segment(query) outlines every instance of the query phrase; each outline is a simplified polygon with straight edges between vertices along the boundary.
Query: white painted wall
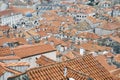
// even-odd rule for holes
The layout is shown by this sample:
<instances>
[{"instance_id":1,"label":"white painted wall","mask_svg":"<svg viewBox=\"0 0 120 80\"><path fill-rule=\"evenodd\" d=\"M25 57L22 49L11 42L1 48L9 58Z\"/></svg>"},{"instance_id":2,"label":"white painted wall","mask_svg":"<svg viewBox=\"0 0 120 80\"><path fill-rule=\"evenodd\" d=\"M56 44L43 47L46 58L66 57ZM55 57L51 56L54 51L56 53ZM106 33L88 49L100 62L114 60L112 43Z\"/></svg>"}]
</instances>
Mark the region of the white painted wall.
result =
<instances>
[{"instance_id":1,"label":"white painted wall","mask_svg":"<svg viewBox=\"0 0 120 80\"><path fill-rule=\"evenodd\" d=\"M21 59L20 62L28 62L30 65L29 69L30 68L37 67L38 66L36 62L36 58L39 58L41 55L37 55L33 56ZM54 52L50 52L43 54L42 55L43 55L55 61L56 61L56 51L52 51Z\"/></svg>"},{"instance_id":2,"label":"white painted wall","mask_svg":"<svg viewBox=\"0 0 120 80\"><path fill-rule=\"evenodd\" d=\"M56 51L52 51L54 52L50 52L43 54L43 55L55 61L56 61Z\"/></svg>"},{"instance_id":3,"label":"white painted wall","mask_svg":"<svg viewBox=\"0 0 120 80\"><path fill-rule=\"evenodd\" d=\"M115 32L113 31L115 30L106 30L99 28L95 28L95 33L98 35L107 35Z\"/></svg>"},{"instance_id":4,"label":"white painted wall","mask_svg":"<svg viewBox=\"0 0 120 80\"><path fill-rule=\"evenodd\" d=\"M0 80L7 80L8 77L14 76L14 74L10 72L5 72L4 75L0 76Z\"/></svg>"},{"instance_id":5,"label":"white painted wall","mask_svg":"<svg viewBox=\"0 0 120 80\"><path fill-rule=\"evenodd\" d=\"M20 60L0 60L0 62L9 63L18 62Z\"/></svg>"},{"instance_id":6,"label":"white painted wall","mask_svg":"<svg viewBox=\"0 0 120 80\"><path fill-rule=\"evenodd\" d=\"M1 25L3 25L10 24L8 25L17 24L15 23L19 22L20 19L24 17L23 16L22 14L14 14L12 15L6 16L2 16L1 19Z\"/></svg>"},{"instance_id":7,"label":"white painted wall","mask_svg":"<svg viewBox=\"0 0 120 80\"><path fill-rule=\"evenodd\" d=\"M36 58L38 58L42 55L35 55L37 56L33 56L21 59L20 62L28 62L30 65L29 69L30 68L37 67Z\"/></svg>"},{"instance_id":8,"label":"white painted wall","mask_svg":"<svg viewBox=\"0 0 120 80\"><path fill-rule=\"evenodd\" d=\"M29 67L30 66L12 66L8 68L13 69L21 72L25 72Z\"/></svg>"}]
</instances>

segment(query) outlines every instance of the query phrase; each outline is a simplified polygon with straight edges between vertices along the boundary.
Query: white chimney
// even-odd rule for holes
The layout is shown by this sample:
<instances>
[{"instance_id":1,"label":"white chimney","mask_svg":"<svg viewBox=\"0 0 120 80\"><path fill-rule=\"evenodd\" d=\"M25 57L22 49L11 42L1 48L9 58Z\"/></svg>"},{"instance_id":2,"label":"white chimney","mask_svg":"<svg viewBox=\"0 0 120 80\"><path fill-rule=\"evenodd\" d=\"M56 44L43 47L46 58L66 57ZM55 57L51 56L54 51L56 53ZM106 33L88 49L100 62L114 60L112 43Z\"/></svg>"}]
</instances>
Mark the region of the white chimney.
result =
<instances>
[{"instance_id":1,"label":"white chimney","mask_svg":"<svg viewBox=\"0 0 120 80\"><path fill-rule=\"evenodd\" d=\"M66 78L67 74L67 68L65 66L64 71L64 75Z\"/></svg>"},{"instance_id":2,"label":"white chimney","mask_svg":"<svg viewBox=\"0 0 120 80\"><path fill-rule=\"evenodd\" d=\"M81 48L80 49L80 55L82 55L82 57L85 53L85 49Z\"/></svg>"}]
</instances>

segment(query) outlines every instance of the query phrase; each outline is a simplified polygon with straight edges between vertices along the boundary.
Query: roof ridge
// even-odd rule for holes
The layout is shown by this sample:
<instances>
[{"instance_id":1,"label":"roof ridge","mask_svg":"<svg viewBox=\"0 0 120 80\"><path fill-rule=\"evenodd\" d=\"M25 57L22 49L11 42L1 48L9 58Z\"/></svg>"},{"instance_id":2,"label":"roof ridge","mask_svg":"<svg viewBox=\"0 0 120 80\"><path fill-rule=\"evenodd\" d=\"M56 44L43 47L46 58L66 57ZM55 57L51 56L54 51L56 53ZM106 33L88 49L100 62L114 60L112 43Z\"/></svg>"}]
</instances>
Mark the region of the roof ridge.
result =
<instances>
[{"instance_id":1,"label":"roof ridge","mask_svg":"<svg viewBox=\"0 0 120 80\"><path fill-rule=\"evenodd\" d=\"M29 72L28 71L36 69L49 67L55 65L62 64L66 64L68 62L79 59L83 59L85 56L90 55L92 54L86 54L88 55L84 55L83 57L80 56L73 59L67 60L62 62L58 62L51 64L38 67L32 68L25 72Z\"/></svg>"},{"instance_id":2,"label":"roof ridge","mask_svg":"<svg viewBox=\"0 0 120 80\"><path fill-rule=\"evenodd\" d=\"M83 76L90 77L89 75L83 72L74 70L74 69L69 68L71 67L65 67L68 69L79 74Z\"/></svg>"}]
</instances>

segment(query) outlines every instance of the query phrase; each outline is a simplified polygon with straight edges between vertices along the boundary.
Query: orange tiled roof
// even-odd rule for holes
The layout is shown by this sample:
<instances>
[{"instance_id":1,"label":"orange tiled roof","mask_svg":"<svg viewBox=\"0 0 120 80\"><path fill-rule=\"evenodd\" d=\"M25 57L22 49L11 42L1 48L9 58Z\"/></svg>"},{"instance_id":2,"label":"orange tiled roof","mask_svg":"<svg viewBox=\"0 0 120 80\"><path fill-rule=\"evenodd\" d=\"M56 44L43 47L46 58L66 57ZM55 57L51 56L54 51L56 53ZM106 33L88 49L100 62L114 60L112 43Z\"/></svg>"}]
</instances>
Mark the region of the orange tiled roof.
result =
<instances>
[{"instance_id":1,"label":"orange tiled roof","mask_svg":"<svg viewBox=\"0 0 120 80\"><path fill-rule=\"evenodd\" d=\"M11 8L14 12L19 13L26 14L28 12L32 13L36 11L30 8L19 8L13 7Z\"/></svg>"},{"instance_id":2,"label":"orange tiled roof","mask_svg":"<svg viewBox=\"0 0 120 80\"><path fill-rule=\"evenodd\" d=\"M40 31L38 32L37 32L40 36L41 37L47 36L47 35L46 31Z\"/></svg>"},{"instance_id":3,"label":"orange tiled roof","mask_svg":"<svg viewBox=\"0 0 120 80\"><path fill-rule=\"evenodd\" d=\"M19 60L21 58L17 56L2 56L1 58L0 56L0 60Z\"/></svg>"},{"instance_id":4,"label":"orange tiled roof","mask_svg":"<svg viewBox=\"0 0 120 80\"><path fill-rule=\"evenodd\" d=\"M109 21L109 23L107 22L105 23L99 27L106 30L116 30L120 28L120 25L119 27L120 23L118 22L114 22L110 23Z\"/></svg>"},{"instance_id":5,"label":"orange tiled roof","mask_svg":"<svg viewBox=\"0 0 120 80\"><path fill-rule=\"evenodd\" d=\"M111 39L120 43L120 37L118 36L115 37L111 36L110 37Z\"/></svg>"},{"instance_id":6,"label":"orange tiled roof","mask_svg":"<svg viewBox=\"0 0 120 80\"><path fill-rule=\"evenodd\" d=\"M69 59L72 59L76 58L76 55L71 51L67 52L65 55L61 56L64 58L62 58L64 62L65 61Z\"/></svg>"},{"instance_id":7,"label":"orange tiled roof","mask_svg":"<svg viewBox=\"0 0 120 80\"><path fill-rule=\"evenodd\" d=\"M2 31L6 31L10 29L10 27L5 25L4 26L0 26L0 30Z\"/></svg>"},{"instance_id":8,"label":"orange tiled roof","mask_svg":"<svg viewBox=\"0 0 120 80\"><path fill-rule=\"evenodd\" d=\"M81 32L83 33L79 33L78 36L78 37L90 39L99 39L101 37L97 35L98 34L87 32Z\"/></svg>"},{"instance_id":9,"label":"orange tiled roof","mask_svg":"<svg viewBox=\"0 0 120 80\"><path fill-rule=\"evenodd\" d=\"M107 62L107 58L103 55L98 55L100 56L96 56L96 58L101 64L103 66L109 71L116 69L116 66L112 65L109 65Z\"/></svg>"},{"instance_id":10,"label":"orange tiled roof","mask_svg":"<svg viewBox=\"0 0 120 80\"><path fill-rule=\"evenodd\" d=\"M15 40L22 44L27 44L27 42L24 38L18 37L19 38L15 38Z\"/></svg>"},{"instance_id":11,"label":"orange tiled roof","mask_svg":"<svg viewBox=\"0 0 120 80\"><path fill-rule=\"evenodd\" d=\"M88 16L87 19L88 19L93 23L95 24L96 23L102 22L101 21L91 16Z\"/></svg>"},{"instance_id":12,"label":"orange tiled roof","mask_svg":"<svg viewBox=\"0 0 120 80\"><path fill-rule=\"evenodd\" d=\"M117 69L113 70L112 69L111 74L113 74L116 78L117 76L118 80L120 80L120 68Z\"/></svg>"},{"instance_id":13,"label":"orange tiled roof","mask_svg":"<svg viewBox=\"0 0 120 80\"><path fill-rule=\"evenodd\" d=\"M9 47L5 47L5 48L0 47L0 56L6 56L11 54L11 51Z\"/></svg>"},{"instance_id":14,"label":"orange tiled roof","mask_svg":"<svg viewBox=\"0 0 120 80\"><path fill-rule=\"evenodd\" d=\"M2 45L7 42L17 42L15 39L11 38L2 37L1 39L0 37L0 45Z\"/></svg>"},{"instance_id":15,"label":"orange tiled roof","mask_svg":"<svg viewBox=\"0 0 120 80\"><path fill-rule=\"evenodd\" d=\"M120 54L118 54L114 57L115 61L116 61L120 63Z\"/></svg>"},{"instance_id":16,"label":"orange tiled roof","mask_svg":"<svg viewBox=\"0 0 120 80\"><path fill-rule=\"evenodd\" d=\"M30 64L26 62L16 62L12 63L7 63L6 66L8 67L21 66L29 66Z\"/></svg>"},{"instance_id":17,"label":"orange tiled roof","mask_svg":"<svg viewBox=\"0 0 120 80\"><path fill-rule=\"evenodd\" d=\"M72 78L74 78L76 80L86 80L92 77L90 77L90 76L84 73L79 71L75 71L75 70L68 67L67 68L67 77Z\"/></svg>"},{"instance_id":18,"label":"orange tiled roof","mask_svg":"<svg viewBox=\"0 0 120 80\"><path fill-rule=\"evenodd\" d=\"M21 58L23 58L36 55L43 54L47 52L55 51L55 48L52 46L48 44L42 45L41 45L37 44L39 45L34 45L24 46L18 47L12 50L14 51L15 55Z\"/></svg>"},{"instance_id":19,"label":"orange tiled roof","mask_svg":"<svg viewBox=\"0 0 120 80\"><path fill-rule=\"evenodd\" d=\"M21 72L16 70L5 67L4 68L5 70L14 74L17 75L21 74Z\"/></svg>"},{"instance_id":20,"label":"orange tiled roof","mask_svg":"<svg viewBox=\"0 0 120 80\"><path fill-rule=\"evenodd\" d=\"M38 58L36 62L38 64L44 66L42 65L47 65L55 63L55 61L51 60L51 59L46 57L42 55L40 55L42 56Z\"/></svg>"},{"instance_id":21,"label":"orange tiled roof","mask_svg":"<svg viewBox=\"0 0 120 80\"><path fill-rule=\"evenodd\" d=\"M105 54L106 57L114 57L115 55L114 54L109 52L110 53Z\"/></svg>"},{"instance_id":22,"label":"orange tiled roof","mask_svg":"<svg viewBox=\"0 0 120 80\"><path fill-rule=\"evenodd\" d=\"M81 47L77 46L80 48L82 48L88 51L98 51L96 52L109 50L111 49L109 47L101 46L100 46L96 44L88 43L84 43L79 46Z\"/></svg>"},{"instance_id":23,"label":"orange tiled roof","mask_svg":"<svg viewBox=\"0 0 120 80\"><path fill-rule=\"evenodd\" d=\"M5 63L0 62L0 69L1 67L0 71L4 72L3 73L3 74L0 75L3 75L4 74L5 71L6 73L6 71L9 72L13 73L14 75L18 75L22 73L18 71L13 69L8 68Z\"/></svg>"},{"instance_id":24,"label":"orange tiled roof","mask_svg":"<svg viewBox=\"0 0 120 80\"><path fill-rule=\"evenodd\" d=\"M53 45L58 45L63 43L64 41L61 40L54 37L49 37L51 38L48 38L48 41L52 42L51 41L55 44Z\"/></svg>"},{"instance_id":25,"label":"orange tiled roof","mask_svg":"<svg viewBox=\"0 0 120 80\"><path fill-rule=\"evenodd\" d=\"M117 80L115 79L114 79L112 75L96 60L92 55L86 55L81 58L75 58L75 59L60 63L58 63L46 66L35 68L28 70L26 73L30 79L31 80L49 80L47 79L51 80L49 79L58 80L65 80L64 72L64 68L67 67L68 67L73 70L75 70L75 71L84 73L88 75L92 78L96 80ZM77 79L75 78L79 77L74 75L74 77L72 72L70 73L68 72L69 70L67 72L67 77L71 77ZM79 76L80 78L80 79L78 78L77 80L85 80L84 74L83 76L81 73L81 77ZM78 75L80 74L78 73L76 74ZM12 78L14 78L13 76Z\"/></svg>"},{"instance_id":26,"label":"orange tiled roof","mask_svg":"<svg viewBox=\"0 0 120 80\"><path fill-rule=\"evenodd\" d=\"M2 16L10 14L14 12L13 10L9 9L5 10L0 12L0 16Z\"/></svg>"},{"instance_id":27,"label":"orange tiled roof","mask_svg":"<svg viewBox=\"0 0 120 80\"><path fill-rule=\"evenodd\" d=\"M0 66L0 78L4 73L5 71L1 65Z\"/></svg>"}]
</instances>

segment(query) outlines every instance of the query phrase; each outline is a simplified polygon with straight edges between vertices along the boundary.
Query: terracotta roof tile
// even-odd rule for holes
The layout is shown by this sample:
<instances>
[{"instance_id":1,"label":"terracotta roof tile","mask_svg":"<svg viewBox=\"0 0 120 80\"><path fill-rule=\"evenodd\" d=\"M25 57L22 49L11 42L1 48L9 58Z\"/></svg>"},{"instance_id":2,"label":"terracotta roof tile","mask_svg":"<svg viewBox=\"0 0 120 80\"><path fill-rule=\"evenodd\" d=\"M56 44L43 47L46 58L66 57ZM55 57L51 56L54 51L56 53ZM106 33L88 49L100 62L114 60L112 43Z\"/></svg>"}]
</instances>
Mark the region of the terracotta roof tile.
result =
<instances>
[{"instance_id":1,"label":"terracotta roof tile","mask_svg":"<svg viewBox=\"0 0 120 80\"><path fill-rule=\"evenodd\" d=\"M64 54L66 55L61 56L64 58L62 58L64 62L65 61L71 59L77 58L76 57L76 55L71 51L68 52Z\"/></svg>"},{"instance_id":2,"label":"terracotta roof tile","mask_svg":"<svg viewBox=\"0 0 120 80\"><path fill-rule=\"evenodd\" d=\"M55 63L55 61L51 60L51 59L46 57L42 55L40 55L42 56L38 58L36 62L38 64L41 66L47 65Z\"/></svg>"},{"instance_id":3,"label":"terracotta roof tile","mask_svg":"<svg viewBox=\"0 0 120 80\"><path fill-rule=\"evenodd\" d=\"M9 47L5 47L5 48L0 47L0 56L6 56L11 54L11 51Z\"/></svg>"},{"instance_id":4,"label":"terracotta roof tile","mask_svg":"<svg viewBox=\"0 0 120 80\"><path fill-rule=\"evenodd\" d=\"M100 56L96 56L96 58L101 64L103 66L109 71L116 69L117 67L113 65L109 65L107 62L107 58L103 55L98 55Z\"/></svg>"},{"instance_id":5,"label":"terracotta roof tile","mask_svg":"<svg viewBox=\"0 0 120 80\"><path fill-rule=\"evenodd\" d=\"M19 60L21 58L17 56L2 56L1 58L0 56L0 60Z\"/></svg>"},{"instance_id":6,"label":"terracotta roof tile","mask_svg":"<svg viewBox=\"0 0 120 80\"><path fill-rule=\"evenodd\" d=\"M91 21L93 24L100 23L101 21L100 20L95 18L91 16L87 17L87 19Z\"/></svg>"},{"instance_id":7,"label":"terracotta roof tile","mask_svg":"<svg viewBox=\"0 0 120 80\"><path fill-rule=\"evenodd\" d=\"M61 40L54 37L52 37L48 38L49 43L50 42L53 42L55 46L63 43L64 41Z\"/></svg>"},{"instance_id":8,"label":"terracotta roof tile","mask_svg":"<svg viewBox=\"0 0 120 80\"><path fill-rule=\"evenodd\" d=\"M105 54L106 57L114 57L115 55L114 54L109 52L110 53Z\"/></svg>"},{"instance_id":9,"label":"terracotta roof tile","mask_svg":"<svg viewBox=\"0 0 120 80\"><path fill-rule=\"evenodd\" d=\"M88 43L84 43L82 44L77 48L82 48L88 51L98 51L96 52L103 51L110 50L111 48L104 46L100 46L96 44Z\"/></svg>"},{"instance_id":10,"label":"terracotta roof tile","mask_svg":"<svg viewBox=\"0 0 120 80\"><path fill-rule=\"evenodd\" d=\"M120 54L118 54L114 57L115 61L116 61L120 63Z\"/></svg>"},{"instance_id":11,"label":"terracotta roof tile","mask_svg":"<svg viewBox=\"0 0 120 80\"><path fill-rule=\"evenodd\" d=\"M112 75L96 60L92 55L86 55L81 58L75 58L75 59L60 63L58 63L46 66L35 68L28 70L26 73L30 79L31 80L39 80L37 79L44 80L65 80L64 70L67 66L68 67L73 70L72 71L71 73L71 69L69 72L69 68L66 72L67 72L66 74L68 75L65 77L70 77L74 78L78 80L85 80L86 76L85 78L84 75L80 74L82 75L78 74L80 73L80 72L88 75L92 78L96 80L117 80L115 79L114 79ZM15 76L8 79L13 79L18 76ZM75 76L78 75L80 76ZM74 71L75 69L75 73ZM77 73L78 71L79 73Z\"/></svg>"},{"instance_id":12,"label":"terracotta roof tile","mask_svg":"<svg viewBox=\"0 0 120 80\"><path fill-rule=\"evenodd\" d=\"M2 31L6 31L10 29L10 27L5 25L4 26L0 26L0 30Z\"/></svg>"},{"instance_id":13,"label":"terracotta roof tile","mask_svg":"<svg viewBox=\"0 0 120 80\"><path fill-rule=\"evenodd\" d=\"M4 68L0 65L0 78L5 72Z\"/></svg>"},{"instance_id":14,"label":"terracotta roof tile","mask_svg":"<svg viewBox=\"0 0 120 80\"><path fill-rule=\"evenodd\" d=\"M9 9L5 10L0 12L0 17L6 15L8 15L14 12L13 10Z\"/></svg>"},{"instance_id":15,"label":"terracotta roof tile","mask_svg":"<svg viewBox=\"0 0 120 80\"><path fill-rule=\"evenodd\" d=\"M47 35L46 31L40 31L38 32L37 32L40 36L41 37L47 36Z\"/></svg>"},{"instance_id":16,"label":"terracotta roof tile","mask_svg":"<svg viewBox=\"0 0 120 80\"><path fill-rule=\"evenodd\" d=\"M26 14L28 12L32 13L36 11L31 8L19 8L13 7L11 8L14 12L19 13Z\"/></svg>"},{"instance_id":17,"label":"terracotta roof tile","mask_svg":"<svg viewBox=\"0 0 120 80\"><path fill-rule=\"evenodd\" d=\"M22 72L12 69L5 67L4 69L8 72L10 72L14 74L14 75L18 75L22 73Z\"/></svg>"},{"instance_id":18,"label":"terracotta roof tile","mask_svg":"<svg viewBox=\"0 0 120 80\"><path fill-rule=\"evenodd\" d=\"M111 22L107 22L102 25L100 26L99 27L106 30L116 30L120 28L119 24L120 26L120 22L115 22L109 23Z\"/></svg>"},{"instance_id":19,"label":"terracotta roof tile","mask_svg":"<svg viewBox=\"0 0 120 80\"><path fill-rule=\"evenodd\" d=\"M78 37L82 38L93 39L99 39L101 37L97 35L98 34L87 32L83 32L81 33L80 34L79 32Z\"/></svg>"},{"instance_id":20,"label":"terracotta roof tile","mask_svg":"<svg viewBox=\"0 0 120 80\"><path fill-rule=\"evenodd\" d=\"M115 41L120 43L120 37L119 36L113 37L115 36L110 36L111 39Z\"/></svg>"},{"instance_id":21,"label":"terracotta roof tile","mask_svg":"<svg viewBox=\"0 0 120 80\"><path fill-rule=\"evenodd\" d=\"M13 63L6 63L7 68L8 67L12 67L23 66L30 66L30 64L26 62L15 62Z\"/></svg>"},{"instance_id":22,"label":"terracotta roof tile","mask_svg":"<svg viewBox=\"0 0 120 80\"><path fill-rule=\"evenodd\" d=\"M2 37L1 39L0 37L0 45L2 46L4 43L9 42L17 42L15 39L11 38Z\"/></svg>"},{"instance_id":23,"label":"terracotta roof tile","mask_svg":"<svg viewBox=\"0 0 120 80\"><path fill-rule=\"evenodd\" d=\"M19 58L23 58L36 55L43 54L47 52L55 51L55 48L52 46L47 44L43 45L38 45L40 44L36 45L24 46L18 47L14 49L13 50L16 56L21 57Z\"/></svg>"},{"instance_id":24,"label":"terracotta roof tile","mask_svg":"<svg viewBox=\"0 0 120 80\"><path fill-rule=\"evenodd\" d=\"M11 72L12 73L15 75L18 75L22 73L18 71L13 69L8 68L5 63L0 62L0 66L1 68L0 72L1 70L2 71L4 75L4 72Z\"/></svg>"},{"instance_id":25,"label":"terracotta roof tile","mask_svg":"<svg viewBox=\"0 0 120 80\"><path fill-rule=\"evenodd\" d=\"M89 55L90 56L84 56L84 58L82 59L79 58L77 59L73 62L71 61L72 62L68 62L68 65L74 69L78 70L76 71L81 71L87 74L93 78L93 79L100 80L108 79L109 80L114 80L111 76L110 78L110 73L103 67L102 66L93 56ZM106 75L107 74L109 75Z\"/></svg>"},{"instance_id":26,"label":"terracotta roof tile","mask_svg":"<svg viewBox=\"0 0 120 80\"><path fill-rule=\"evenodd\" d=\"M27 41L23 38L19 37L14 39L19 42L21 44L27 44Z\"/></svg>"},{"instance_id":27,"label":"terracotta roof tile","mask_svg":"<svg viewBox=\"0 0 120 80\"><path fill-rule=\"evenodd\" d=\"M90 76L82 72L78 71L75 70L68 67L67 68L67 77L72 78L74 78L76 80L86 80L90 78L92 79Z\"/></svg>"},{"instance_id":28,"label":"terracotta roof tile","mask_svg":"<svg viewBox=\"0 0 120 80\"><path fill-rule=\"evenodd\" d=\"M117 76L118 80L120 80L120 68L117 69L113 70L112 69L111 74L113 74L116 78Z\"/></svg>"}]
</instances>

